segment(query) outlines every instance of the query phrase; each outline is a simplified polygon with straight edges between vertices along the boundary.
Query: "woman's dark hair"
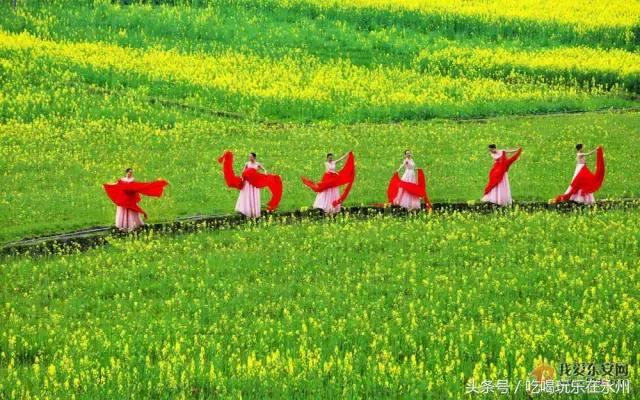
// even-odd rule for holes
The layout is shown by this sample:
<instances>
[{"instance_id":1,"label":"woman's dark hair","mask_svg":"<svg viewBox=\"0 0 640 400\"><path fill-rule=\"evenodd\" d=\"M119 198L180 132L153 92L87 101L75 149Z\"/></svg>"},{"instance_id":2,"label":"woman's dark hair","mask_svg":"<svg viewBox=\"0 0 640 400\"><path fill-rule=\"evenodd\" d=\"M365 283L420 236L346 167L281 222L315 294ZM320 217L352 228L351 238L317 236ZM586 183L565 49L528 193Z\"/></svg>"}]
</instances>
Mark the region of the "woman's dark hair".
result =
<instances>
[{"instance_id":1,"label":"woman's dark hair","mask_svg":"<svg viewBox=\"0 0 640 400\"><path fill-rule=\"evenodd\" d=\"M327 155L327 159L329 156L333 156L333 153L328 153Z\"/></svg>"},{"instance_id":2,"label":"woman's dark hair","mask_svg":"<svg viewBox=\"0 0 640 400\"><path fill-rule=\"evenodd\" d=\"M132 168L130 167L126 169L125 172L126 173L130 173L128 172L132 171Z\"/></svg>"},{"instance_id":3,"label":"woman's dark hair","mask_svg":"<svg viewBox=\"0 0 640 400\"><path fill-rule=\"evenodd\" d=\"M576 144L576 147L575 145L577 151L581 150L583 148L583 144L579 143L580 144Z\"/></svg>"},{"instance_id":4,"label":"woman's dark hair","mask_svg":"<svg viewBox=\"0 0 640 400\"><path fill-rule=\"evenodd\" d=\"M257 156L255 152L251 152L250 154L255 158L257 158Z\"/></svg>"},{"instance_id":5,"label":"woman's dark hair","mask_svg":"<svg viewBox=\"0 0 640 400\"><path fill-rule=\"evenodd\" d=\"M405 149L404 153L402 154L407 154L405 153L410 152L410 150L409 149Z\"/></svg>"},{"instance_id":6,"label":"woman's dark hair","mask_svg":"<svg viewBox=\"0 0 640 400\"><path fill-rule=\"evenodd\" d=\"M496 149L496 145L494 144L490 144L489 143L488 148L492 149Z\"/></svg>"}]
</instances>

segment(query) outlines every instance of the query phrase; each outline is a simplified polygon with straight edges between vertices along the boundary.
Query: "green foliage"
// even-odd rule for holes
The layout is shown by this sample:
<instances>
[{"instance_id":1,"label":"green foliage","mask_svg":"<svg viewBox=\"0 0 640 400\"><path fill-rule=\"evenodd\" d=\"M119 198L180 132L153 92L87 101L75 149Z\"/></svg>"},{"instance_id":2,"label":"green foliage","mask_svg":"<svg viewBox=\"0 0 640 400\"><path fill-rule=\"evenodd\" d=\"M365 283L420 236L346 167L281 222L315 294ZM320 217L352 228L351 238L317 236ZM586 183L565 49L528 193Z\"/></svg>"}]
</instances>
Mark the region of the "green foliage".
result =
<instances>
[{"instance_id":1,"label":"green foliage","mask_svg":"<svg viewBox=\"0 0 640 400\"><path fill-rule=\"evenodd\" d=\"M0 346L2 357L0 396L12 398L31 396L58 398L212 398L462 398L469 379L508 379L513 392L517 381L531 379L529 373L542 359L557 368L560 362L609 361L628 363L630 376L637 376L639 309L637 255L628 250L639 246L638 211L554 213L516 211L487 215L461 213L422 215L405 219L378 217L361 222L344 215L333 222L282 225L265 222L236 229L160 239L151 233L137 238L113 240L110 247L84 253L33 260L24 257L7 261L0 270ZM527 399L523 382L518 393L510 398Z\"/></svg>"},{"instance_id":2,"label":"green foliage","mask_svg":"<svg viewBox=\"0 0 640 400\"><path fill-rule=\"evenodd\" d=\"M195 119L171 109L149 105L149 111L158 116L149 122L129 120L127 115L99 116L90 120L62 118L0 124L0 169L7 172L0 176L0 200L1 238L5 241L19 236L113 223L114 207L102 190L101 184L117 180L128 165L134 167L138 181L163 177L170 182L164 198L143 200L142 205L149 213L151 222L169 220L178 216L233 212L237 191L225 188L220 167L215 160L227 148L237 153L237 169L251 150L257 152L267 169L282 176L285 190L280 209L289 210L312 206L315 194L300 182L301 174L318 180L323 172L323 161L327 152L341 153L354 149L357 162L357 176L347 206L384 202L388 180L401 161L404 148L412 149L419 167L425 167L429 196L435 202L478 200L481 196L492 161L486 151L487 143L496 143L502 147L524 146L525 152L509 173L514 199L545 201L565 191L575 167L574 144L581 141L589 149L603 142L607 167L606 181L596 198L639 196L640 165L631 161L640 151L638 113L580 115L513 119L505 118L478 123L458 123L437 120L425 123L334 125L267 125L231 119ZM84 97L81 102L96 110L118 111L111 106L127 99L113 95Z\"/></svg>"},{"instance_id":3,"label":"green foliage","mask_svg":"<svg viewBox=\"0 0 640 400\"><path fill-rule=\"evenodd\" d=\"M118 179L125 167L133 166L138 180L169 179L166 196L141 202L154 222L191 214L231 213L238 192L225 189L216 159L226 149L236 152L239 166L248 151L257 151L268 170L282 175L285 189L281 210L308 208L316 195L300 183L300 176L320 177L325 153L355 151L358 175L346 206L383 202L387 183L407 147L427 174L429 195L434 202L479 200L492 162L485 145L524 146L524 154L509 172L514 199L543 201L565 191L575 167L574 143L604 144L608 175L598 198L640 197L640 136L638 111L539 116L533 114L637 107L640 90L638 4L624 1L524 0L448 1L368 0L20 0L16 10L0 14L0 241L113 222L114 209L100 185ZM125 238L109 238L110 245L80 254L57 253L45 258L10 257L0 265L0 398L462 398L468 381L508 379L512 390L543 360L555 366L562 362L628 362L631 377L638 377L638 210L603 211L597 208L566 213L501 211L487 215L452 212L357 220L347 213L326 221L279 224L268 218L236 228L159 238L153 231ZM455 120L499 117L472 122ZM531 398L522 391L512 398Z\"/></svg>"}]
</instances>

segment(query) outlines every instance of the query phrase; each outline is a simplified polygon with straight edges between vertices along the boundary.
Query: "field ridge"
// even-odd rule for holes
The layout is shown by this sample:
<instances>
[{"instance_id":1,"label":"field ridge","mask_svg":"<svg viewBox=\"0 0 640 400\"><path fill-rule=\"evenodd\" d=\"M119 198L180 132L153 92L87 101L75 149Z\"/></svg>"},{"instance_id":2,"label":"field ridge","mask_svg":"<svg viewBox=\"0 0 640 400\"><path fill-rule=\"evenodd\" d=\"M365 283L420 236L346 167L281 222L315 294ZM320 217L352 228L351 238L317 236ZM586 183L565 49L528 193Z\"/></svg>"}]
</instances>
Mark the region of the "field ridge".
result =
<instances>
[{"instance_id":1,"label":"field ridge","mask_svg":"<svg viewBox=\"0 0 640 400\"><path fill-rule=\"evenodd\" d=\"M144 225L139 230L129 233L120 232L112 226L96 226L68 232L54 233L24 239L7 243L0 248L0 255L33 254L31 255L48 254L62 250L85 250L102 245L108 245L110 236L132 236L151 231L162 234L171 233L180 234L205 230L228 229L239 225L250 224L273 218L281 223L285 223L307 219L316 219L333 220L334 216L326 215L318 209L306 209L265 213L256 220L237 214L197 215L179 218L175 220ZM473 201L465 203L433 203L433 212L443 213L458 212L486 213L493 212L507 212L513 210L532 212L546 210L565 212L587 210L640 209L640 198L597 200L595 205L584 205L572 202L555 204L540 202L529 202L515 201L513 207L501 208L490 204ZM378 206L355 206L347 207L338 215L359 218L367 218L378 215L407 216L415 213L398 207ZM432 212L422 208L422 212Z\"/></svg>"}]
</instances>

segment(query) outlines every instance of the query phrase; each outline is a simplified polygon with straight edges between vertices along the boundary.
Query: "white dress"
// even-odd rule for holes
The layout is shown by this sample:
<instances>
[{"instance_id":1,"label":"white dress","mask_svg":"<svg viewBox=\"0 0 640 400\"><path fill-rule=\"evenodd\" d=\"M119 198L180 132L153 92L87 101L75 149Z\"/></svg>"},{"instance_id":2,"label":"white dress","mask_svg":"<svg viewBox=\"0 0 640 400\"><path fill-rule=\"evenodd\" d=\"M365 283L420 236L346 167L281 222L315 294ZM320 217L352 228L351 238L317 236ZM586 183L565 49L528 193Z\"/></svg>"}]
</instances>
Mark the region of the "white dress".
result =
<instances>
[{"instance_id":1,"label":"white dress","mask_svg":"<svg viewBox=\"0 0 640 400\"><path fill-rule=\"evenodd\" d=\"M315 200L313 204L313 208L323 209L325 213L336 213L340 211L342 205L338 204L335 208L333 205L333 201L337 200L340 196L339 187L333 187L318 193ZM336 169L336 164L335 160L330 162L325 162L325 171L332 173L337 174Z\"/></svg>"},{"instance_id":2,"label":"white dress","mask_svg":"<svg viewBox=\"0 0 640 400\"><path fill-rule=\"evenodd\" d=\"M508 172L505 172L503 178L490 192L483 196L482 201L489 202L502 206L512 205L512 198L511 194L509 181L508 176ZM494 153L490 153L495 163L503 154L505 150L499 150Z\"/></svg>"},{"instance_id":3,"label":"white dress","mask_svg":"<svg viewBox=\"0 0 640 400\"><path fill-rule=\"evenodd\" d=\"M580 189L578 192L570 197L570 200L576 202L584 204L595 204L595 199L593 193L586 194L582 194ZM586 163L584 155L577 155L577 163L575 171L572 180L573 181L580 171L580 170L586 166ZM565 194L569 193L572 188L570 184L568 188L565 192Z\"/></svg>"},{"instance_id":4,"label":"white dress","mask_svg":"<svg viewBox=\"0 0 640 400\"><path fill-rule=\"evenodd\" d=\"M421 204L420 197L411 194L400 188L393 202L394 205L397 205L407 209L421 209ZM417 183L417 176L415 172L415 162L411 159L405 159L404 164L405 171L401 179L403 181L413 183Z\"/></svg>"},{"instance_id":5,"label":"white dress","mask_svg":"<svg viewBox=\"0 0 640 400\"><path fill-rule=\"evenodd\" d=\"M119 229L128 232L132 231L142 225L145 225L139 213L117 205L115 221L115 226ZM120 179L120 181L127 182L133 182L135 178L129 178L125 177Z\"/></svg>"},{"instance_id":6,"label":"white dress","mask_svg":"<svg viewBox=\"0 0 640 400\"><path fill-rule=\"evenodd\" d=\"M236 203L235 210L236 211L248 217L259 217L261 213L260 189L252 185L248 181L243 181L243 185ZM258 169L262 165L257 162L245 162L245 168Z\"/></svg>"}]
</instances>

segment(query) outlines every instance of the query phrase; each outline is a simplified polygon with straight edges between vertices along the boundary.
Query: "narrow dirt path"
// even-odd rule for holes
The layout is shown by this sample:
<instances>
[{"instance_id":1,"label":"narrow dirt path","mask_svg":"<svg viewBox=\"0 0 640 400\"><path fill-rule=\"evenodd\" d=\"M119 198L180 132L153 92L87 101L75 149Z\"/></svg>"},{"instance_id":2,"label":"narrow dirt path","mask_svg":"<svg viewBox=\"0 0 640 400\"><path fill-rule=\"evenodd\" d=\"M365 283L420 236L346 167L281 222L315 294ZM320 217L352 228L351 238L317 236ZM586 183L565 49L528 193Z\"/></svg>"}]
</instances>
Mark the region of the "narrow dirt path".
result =
<instances>
[{"instance_id":1,"label":"narrow dirt path","mask_svg":"<svg viewBox=\"0 0 640 400\"><path fill-rule=\"evenodd\" d=\"M48 255L60 252L81 251L103 245L108 245L110 239L120 237L133 236L149 231L162 234L180 234L199 231L233 227L244 224L251 220L237 214L227 214L223 215L197 215L161 223L149 224L132 233L123 233L110 226L102 226L20 240L8 243L0 249L0 257L23 254L34 255ZM516 202L513 207L528 212L544 210L563 212L597 209L601 210L624 209L640 209L640 199L628 198L629 199L601 200L591 207L574 203L549 204L542 202ZM435 203L432 210L437 213L462 212L489 213L494 212L508 212L509 208L502 208L483 203ZM387 215L400 217L410 215L406 210L396 207L367 206L345 208L342 214L347 213L354 218L368 218L379 215ZM280 223L288 223L305 219L333 219L319 210L308 210L304 211L285 211L268 214L258 219L274 218Z\"/></svg>"}]
</instances>

